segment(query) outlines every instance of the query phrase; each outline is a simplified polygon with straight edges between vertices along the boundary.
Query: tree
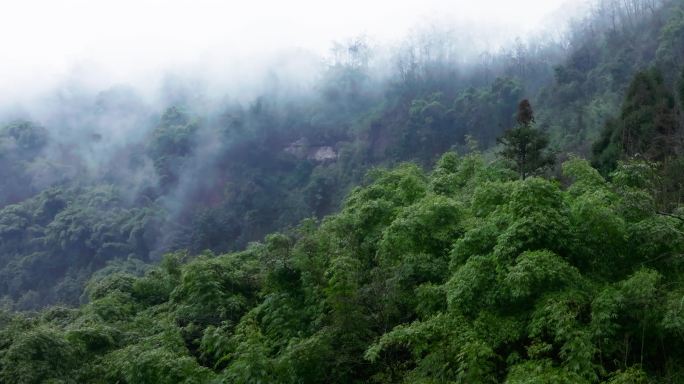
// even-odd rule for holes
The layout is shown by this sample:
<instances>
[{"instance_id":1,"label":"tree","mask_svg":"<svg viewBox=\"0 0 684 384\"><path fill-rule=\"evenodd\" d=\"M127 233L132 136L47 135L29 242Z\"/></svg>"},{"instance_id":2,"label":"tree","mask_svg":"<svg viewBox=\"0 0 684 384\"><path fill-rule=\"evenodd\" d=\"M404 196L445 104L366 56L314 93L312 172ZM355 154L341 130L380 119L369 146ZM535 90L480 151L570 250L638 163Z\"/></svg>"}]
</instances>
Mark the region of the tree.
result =
<instances>
[{"instance_id":1,"label":"tree","mask_svg":"<svg viewBox=\"0 0 684 384\"><path fill-rule=\"evenodd\" d=\"M533 111L529 101L526 99L521 101L518 107L517 120L518 126L505 132L503 136L497 139L497 142L503 145L503 150L499 153L503 158L514 163L521 179L525 179L530 175L543 168L552 165L554 161L554 156L546 151L549 141L548 135L534 127L535 120Z\"/></svg>"}]
</instances>

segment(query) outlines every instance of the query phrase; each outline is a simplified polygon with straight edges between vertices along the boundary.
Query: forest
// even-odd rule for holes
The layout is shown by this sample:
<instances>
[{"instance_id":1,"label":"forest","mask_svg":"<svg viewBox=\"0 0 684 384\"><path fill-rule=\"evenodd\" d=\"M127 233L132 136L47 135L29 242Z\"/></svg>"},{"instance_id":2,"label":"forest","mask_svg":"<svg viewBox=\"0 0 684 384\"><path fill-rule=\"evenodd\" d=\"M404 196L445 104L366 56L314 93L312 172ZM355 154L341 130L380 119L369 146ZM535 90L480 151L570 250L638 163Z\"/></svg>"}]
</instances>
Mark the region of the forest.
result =
<instances>
[{"instance_id":1,"label":"forest","mask_svg":"<svg viewBox=\"0 0 684 384\"><path fill-rule=\"evenodd\" d=\"M32 117L12 111L0 125L0 383L520 383L684 383L684 3L680 0L593 0L585 15L572 22L562 38L515 39L499 50L479 53L468 61L459 56L456 36L441 30L419 31L384 58L365 36L334 44L321 75L309 90L293 90L275 79L265 91L246 102L230 99L212 100L182 79L169 80L162 106L150 104L135 89L121 86L95 92L85 89L58 89Z\"/></svg>"}]
</instances>

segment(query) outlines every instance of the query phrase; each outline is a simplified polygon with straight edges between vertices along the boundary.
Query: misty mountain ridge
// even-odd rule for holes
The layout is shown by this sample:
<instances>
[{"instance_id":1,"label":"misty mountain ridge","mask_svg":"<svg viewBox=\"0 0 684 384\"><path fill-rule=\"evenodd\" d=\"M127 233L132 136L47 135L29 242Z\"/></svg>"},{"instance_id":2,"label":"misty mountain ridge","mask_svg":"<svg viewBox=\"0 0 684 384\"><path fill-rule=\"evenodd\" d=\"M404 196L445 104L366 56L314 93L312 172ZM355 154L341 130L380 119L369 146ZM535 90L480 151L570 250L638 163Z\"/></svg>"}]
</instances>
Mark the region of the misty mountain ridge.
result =
<instances>
[{"instance_id":1,"label":"misty mountain ridge","mask_svg":"<svg viewBox=\"0 0 684 384\"><path fill-rule=\"evenodd\" d=\"M133 84L99 88L100 81L75 76L49 91L0 108L0 341L0 381L9 383L68 382L170 383L331 382L386 383L414 382L601 383L683 382L682 258L684 243L684 5L680 0L600 0L564 7L550 19L579 15L558 32L501 38L499 30L481 32L467 24L420 27L390 47L363 35L336 43L325 57L300 49L251 63L239 59L198 64ZM491 36L498 46L476 36Z\"/></svg>"}]
</instances>

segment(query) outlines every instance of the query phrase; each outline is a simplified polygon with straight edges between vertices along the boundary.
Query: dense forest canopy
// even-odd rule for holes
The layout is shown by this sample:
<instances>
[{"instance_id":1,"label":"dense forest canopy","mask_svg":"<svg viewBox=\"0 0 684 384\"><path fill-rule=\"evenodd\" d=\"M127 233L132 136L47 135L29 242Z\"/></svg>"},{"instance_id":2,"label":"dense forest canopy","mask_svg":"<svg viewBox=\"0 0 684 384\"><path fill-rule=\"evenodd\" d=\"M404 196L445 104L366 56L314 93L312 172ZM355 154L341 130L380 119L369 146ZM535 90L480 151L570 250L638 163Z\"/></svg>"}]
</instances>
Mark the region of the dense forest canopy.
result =
<instances>
[{"instance_id":1,"label":"dense forest canopy","mask_svg":"<svg viewBox=\"0 0 684 384\"><path fill-rule=\"evenodd\" d=\"M133 87L119 86L99 92L73 86L58 89L32 109L8 111L0 128L0 383L499 383L684 383L684 165L684 4L679 0L597 0L557 38L513 39L496 51L469 53L453 30L420 29L392 50L383 50L365 36L335 43L316 80L299 88L274 72L264 90L252 98L214 98L189 79L168 77L160 100L152 102Z\"/></svg>"},{"instance_id":2,"label":"dense forest canopy","mask_svg":"<svg viewBox=\"0 0 684 384\"><path fill-rule=\"evenodd\" d=\"M88 303L78 309L52 307L35 315L3 313L1 373L4 382L219 382L242 383L271 382L483 382L537 383L646 382L682 382L682 273L684 242L684 211L680 209L667 216L656 213L653 189L654 166L644 162L621 162L608 181L586 161L575 157L562 164L564 183L537 177L520 180L515 172L499 164L488 164L479 152L462 157L451 152L444 155L430 174L411 164L371 173L372 183L352 190L340 212L321 221L306 220L290 233L269 235L265 241L238 253L217 255L207 251L194 258L187 253L167 254L158 266L146 268L144 274L122 269L97 275L86 285Z\"/></svg>"}]
</instances>

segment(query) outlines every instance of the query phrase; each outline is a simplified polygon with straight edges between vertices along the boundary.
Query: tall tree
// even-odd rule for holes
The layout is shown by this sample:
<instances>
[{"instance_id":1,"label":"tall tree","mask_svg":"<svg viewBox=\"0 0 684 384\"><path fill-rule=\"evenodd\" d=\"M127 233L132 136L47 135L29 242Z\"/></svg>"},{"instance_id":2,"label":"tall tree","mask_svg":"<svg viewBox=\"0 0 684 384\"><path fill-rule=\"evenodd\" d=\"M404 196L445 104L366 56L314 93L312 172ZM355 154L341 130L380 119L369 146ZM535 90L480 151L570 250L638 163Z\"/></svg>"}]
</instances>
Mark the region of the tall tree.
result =
<instances>
[{"instance_id":1,"label":"tall tree","mask_svg":"<svg viewBox=\"0 0 684 384\"><path fill-rule=\"evenodd\" d=\"M497 139L497 142L504 145L500 155L507 160L513 163L516 170L519 174L521 179L524 179L537 171L553 164L555 158L547 150L549 139L547 134L533 127L535 122L533 109L529 101L526 99L519 102L517 117L517 126L505 132L503 136Z\"/></svg>"}]
</instances>

